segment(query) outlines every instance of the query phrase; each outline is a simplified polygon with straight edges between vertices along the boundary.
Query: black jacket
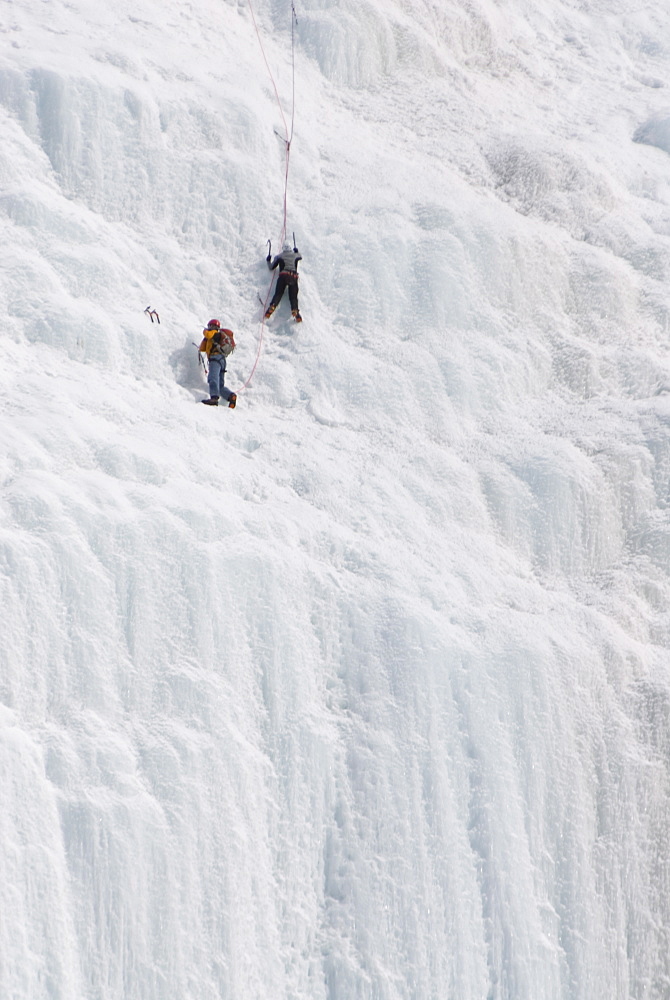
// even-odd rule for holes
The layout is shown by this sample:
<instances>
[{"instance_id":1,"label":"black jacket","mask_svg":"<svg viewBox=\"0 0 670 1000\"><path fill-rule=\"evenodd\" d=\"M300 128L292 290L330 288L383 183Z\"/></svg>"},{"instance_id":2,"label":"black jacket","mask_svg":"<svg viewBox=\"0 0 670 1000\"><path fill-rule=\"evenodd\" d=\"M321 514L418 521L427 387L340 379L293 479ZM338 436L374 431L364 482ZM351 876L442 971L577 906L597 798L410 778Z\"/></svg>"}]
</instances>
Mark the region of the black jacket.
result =
<instances>
[{"instance_id":1,"label":"black jacket","mask_svg":"<svg viewBox=\"0 0 670 1000\"><path fill-rule=\"evenodd\" d=\"M283 251L279 254L270 262L269 255L267 260L270 270L274 270L278 265L281 271L286 271L292 273L297 274L297 269L298 262L303 259L295 247L293 251Z\"/></svg>"}]
</instances>

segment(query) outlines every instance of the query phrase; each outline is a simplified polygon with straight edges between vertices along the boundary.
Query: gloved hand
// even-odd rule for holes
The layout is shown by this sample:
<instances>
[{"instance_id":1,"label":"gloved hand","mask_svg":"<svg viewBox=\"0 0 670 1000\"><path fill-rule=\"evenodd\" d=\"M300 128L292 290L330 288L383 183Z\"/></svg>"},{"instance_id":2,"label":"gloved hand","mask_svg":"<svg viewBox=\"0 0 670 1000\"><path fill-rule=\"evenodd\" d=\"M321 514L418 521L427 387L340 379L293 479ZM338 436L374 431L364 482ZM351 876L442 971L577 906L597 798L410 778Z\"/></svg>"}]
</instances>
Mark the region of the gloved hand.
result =
<instances>
[{"instance_id":1,"label":"gloved hand","mask_svg":"<svg viewBox=\"0 0 670 1000\"><path fill-rule=\"evenodd\" d=\"M271 254L268 254L266 258L266 260L269 264L271 261Z\"/></svg>"}]
</instances>

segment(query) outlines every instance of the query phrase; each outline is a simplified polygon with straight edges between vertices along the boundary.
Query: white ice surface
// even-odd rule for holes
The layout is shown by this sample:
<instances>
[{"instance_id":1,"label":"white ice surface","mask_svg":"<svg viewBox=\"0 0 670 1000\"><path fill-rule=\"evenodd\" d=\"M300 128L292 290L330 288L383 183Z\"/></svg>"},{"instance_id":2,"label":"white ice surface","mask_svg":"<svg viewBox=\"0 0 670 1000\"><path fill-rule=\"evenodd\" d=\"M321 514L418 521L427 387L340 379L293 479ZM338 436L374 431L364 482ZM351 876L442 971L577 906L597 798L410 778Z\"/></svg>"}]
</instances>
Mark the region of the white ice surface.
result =
<instances>
[{"instance_id":1,"label":"white ice surface","mask_svg":"<svg viewBox=\"0 0 670 1000\"><path fill-rule=\"evenodd\" d=\"M670 6L650 0L296 0L294 107L290 0L253 0L263 55L246 0L4 0L0 6L0 629L0 1000L666 1000L670 994L670 288ZM269 283L264 241L282 236L285 126L294 111L287 219L301 249L301 328L290 324L285 302L263 332L258 320ZM200 406L205 387L193 344L210 315L236 330L228 383L240 394L236 411Z\"/></svg>"}]
</instances>

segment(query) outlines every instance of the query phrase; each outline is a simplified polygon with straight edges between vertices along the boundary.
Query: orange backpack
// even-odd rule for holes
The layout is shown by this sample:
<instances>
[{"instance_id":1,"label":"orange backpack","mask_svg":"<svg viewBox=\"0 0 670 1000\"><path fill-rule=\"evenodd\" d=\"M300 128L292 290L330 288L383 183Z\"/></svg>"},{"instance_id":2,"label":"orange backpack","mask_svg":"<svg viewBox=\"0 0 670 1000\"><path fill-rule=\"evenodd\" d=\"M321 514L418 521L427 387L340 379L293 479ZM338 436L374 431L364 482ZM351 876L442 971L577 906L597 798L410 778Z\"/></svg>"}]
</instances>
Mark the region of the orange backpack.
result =
<instances>
[{"instance_id":1,"label":"orange backpack","mask_svg":"<svg viewBox=\"0 0 670 1000\"><path fill-rule=\"evenodd\" d=\"M236 346L233 331L225 328L217 329L205 328L203 331L203 340L199 349L207 354L208 358L213 353L215 354L222 353L226 358L232 353Z\"/></svg>"}]
</instances>

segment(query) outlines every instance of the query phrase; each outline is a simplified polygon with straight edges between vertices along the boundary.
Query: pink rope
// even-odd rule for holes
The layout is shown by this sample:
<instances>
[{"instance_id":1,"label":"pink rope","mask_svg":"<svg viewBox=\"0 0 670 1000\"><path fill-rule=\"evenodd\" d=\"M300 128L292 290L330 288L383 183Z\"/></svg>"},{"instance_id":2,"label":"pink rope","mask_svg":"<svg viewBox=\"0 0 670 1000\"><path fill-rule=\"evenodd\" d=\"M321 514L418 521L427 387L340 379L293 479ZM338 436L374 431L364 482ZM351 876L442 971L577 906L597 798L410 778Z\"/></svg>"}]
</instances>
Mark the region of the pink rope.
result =
<instances>
[{"instance_id":1,"label":"pink rope","mask_svg":"<svg viewBox=\"0 0 670 1000\"><path fill-rule=\"evenodd\" d=\"M291 25L292 83L292 109L290 134L286 121L276 83L266 56L251 0L247 0L260 48L272 85L286 135L285 144L285 158L283 204L283 222L279 239L280 245L286 239L287 219L287 200L291 142L293 137L295 110L295 70L294 47L294 25L296 18L294 3L291 4L292 19ZM274 275L271 279L263 306L263 314L260 325L260 332L257 350L252 369L247 379L239 391L246 389L249 385L257 367L261 353L264 339L265 315L274 277Z\"/></svg>"}]
</instances>

